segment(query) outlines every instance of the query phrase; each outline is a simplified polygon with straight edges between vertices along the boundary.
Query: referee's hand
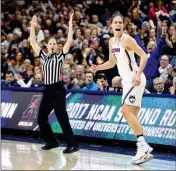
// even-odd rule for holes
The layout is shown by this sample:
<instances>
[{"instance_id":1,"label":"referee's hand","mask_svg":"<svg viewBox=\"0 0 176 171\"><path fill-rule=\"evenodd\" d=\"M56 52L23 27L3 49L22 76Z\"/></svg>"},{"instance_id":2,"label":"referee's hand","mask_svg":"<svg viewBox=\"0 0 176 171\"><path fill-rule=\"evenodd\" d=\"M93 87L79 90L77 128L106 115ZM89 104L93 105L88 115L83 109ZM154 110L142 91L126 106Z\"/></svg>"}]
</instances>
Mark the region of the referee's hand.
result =
<instances>
[{"instance_id":1,"label":"referee's hand","mask_svg":"<svg viewBox=\"0 0 176 171\"><path fill-rule=\"evenodd\" d=\"M32 18L31 22L31 26L36 27L34 28L38 27L37 18L35 14Z\"/></svg>"},{"instance_id":2,"label":"referee's hand","mask_svg":"<svg viewBox=\"0 0 176 171\"><path fill-rule=\"evenodd\" d=\"M73 25L73 20L74 12L70 15L69 24L70 29Z\"/></svg>"}]
</instances>

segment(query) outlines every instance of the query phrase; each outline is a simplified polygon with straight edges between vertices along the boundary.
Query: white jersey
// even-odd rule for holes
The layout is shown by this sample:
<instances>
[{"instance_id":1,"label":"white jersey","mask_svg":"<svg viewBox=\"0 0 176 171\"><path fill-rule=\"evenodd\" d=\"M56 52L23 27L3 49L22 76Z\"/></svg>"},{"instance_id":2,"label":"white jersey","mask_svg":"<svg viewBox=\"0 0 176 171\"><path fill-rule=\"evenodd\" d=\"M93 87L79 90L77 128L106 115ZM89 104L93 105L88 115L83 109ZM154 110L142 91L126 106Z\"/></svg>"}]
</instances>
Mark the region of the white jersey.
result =
<instances>
[{"instance_id":1,"label":"white jersey","mask_svg":"<svg viewBox=\"0 0 176 171\"><path fill-rule=\"evenodd\" d=\"M127 79L133 74L135 73L133 72L138 70L138 67L135 61L134 52L129 50L127 50L121 46L123 45L121 43L123 39L123 37L127 34L123 34L119 40L115 42L114 37L112 38L112 42L111 47L112 57L115 61L117 65L118 69L120 75L123 80Z\"/></svg>"},{"instance_id":2,"label":"white jersey","mask_svg":"<svg viewBox=\"0 0 176 171\"><path fill-rule=\"evenodd\" d=\"M137 107L141 107L142 97L146 83L146 79L143 73L141 75L141 81L140 85L136 87L132 87L133 83L133 77L138 70L138 67L136 62L135 61L134 52L126 49L122 47L122 41L124 37L127 34L123 34L119 40L115 42L114 38L112 38L112 42L111 47L112 57L115 61L117 65L119 73L122 79L123 92L122 95L122 104L125 103L128 105L137 106Z\"/></svg>"}]
</instances>

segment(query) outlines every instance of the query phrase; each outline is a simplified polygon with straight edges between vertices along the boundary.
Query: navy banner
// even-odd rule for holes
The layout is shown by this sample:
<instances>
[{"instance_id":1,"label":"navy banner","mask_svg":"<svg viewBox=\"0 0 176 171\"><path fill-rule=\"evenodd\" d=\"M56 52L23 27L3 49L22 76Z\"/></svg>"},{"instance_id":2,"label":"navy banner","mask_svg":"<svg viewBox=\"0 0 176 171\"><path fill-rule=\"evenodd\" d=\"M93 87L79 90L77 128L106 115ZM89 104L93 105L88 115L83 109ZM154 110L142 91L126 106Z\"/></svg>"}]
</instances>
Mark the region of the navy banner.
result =
<instances>
[{"instance_id":1,"label":"navy banner","mask_svg":"<svg viewBox=\"0 0 176 171\"><path fill-rule=\"evenodd\" d=\"M122 117L121 110L121 95L113 93L107 93L103 95L98 93L90 94L92 93L84 93L80 92L74 93L71 92L67 94L67 109L69 116L71 125L75 134L78 135L92 137L96 137L110 139L124 140L135 141L135 138L132 132L124 118ZM143 97L142 107L139 113L139 119L142 124L144 128L144 133L148 142L150 143L167 145L176 146L176 101L175 96L152 96L148 95ZM42 96L42 92L33 92L2 90L2 104L1 127L4 128L8 128L28 130L39 131L37 123L37 117L39 105L41 101ZM52 111L49 117L49 121L55 133L60 133L62 132L54 114L54 111Z\"/></svg>"}]
</instances>

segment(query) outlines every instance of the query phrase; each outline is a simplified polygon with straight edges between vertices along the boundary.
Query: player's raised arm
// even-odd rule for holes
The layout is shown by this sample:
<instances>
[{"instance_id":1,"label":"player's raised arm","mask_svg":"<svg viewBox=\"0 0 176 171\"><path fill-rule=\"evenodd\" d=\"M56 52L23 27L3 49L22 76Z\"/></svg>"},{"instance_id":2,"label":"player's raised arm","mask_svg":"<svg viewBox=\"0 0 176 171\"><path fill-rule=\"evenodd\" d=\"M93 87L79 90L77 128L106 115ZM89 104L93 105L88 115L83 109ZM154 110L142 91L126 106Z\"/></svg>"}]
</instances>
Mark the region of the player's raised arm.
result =
<instances>
[{"instance_id":1,"label":"player's raised arm","mask_svg":"<svg viewBox=\"0 0 176 171\"><path fill-rule=\"evenodd\" d=\"M142 73L144 69L147 62L147 58L148 59L146 54L142 49L136 42L133 38L127 35L126 35L123 40L123 44L122 42L124 48L128 50L130 50L134 52L139 56L140 56L140 63L139 68L137 74L138 75L140 76Z\"/></svg>"},{"instance_id":2,"label":"player's raised arm","mask_svg":"<svg viewBox=\"0 0 176 171\"><path fill-rule=\"evenodd\" d=\"M41 49L38 45L36 41L35 28L38 26L37 21L37 17L34 15L31 21L30 34L30 44L32 47L35 53L39 56L40 51Z\"/></svg>"},{"instance_id":3,"label":"player's raised arm","mask_svg":"<svg viewBox=\"0 0 176 171\"><path fill-rule=\"evenodd\" d=\"M66 42L63 48L63 52L64 54L68 53L72 43L73 39L73 23L72 25L73 17L74 13L72 13L69 20L69 24L68 37Z\"/></svg>"}]
</instances>

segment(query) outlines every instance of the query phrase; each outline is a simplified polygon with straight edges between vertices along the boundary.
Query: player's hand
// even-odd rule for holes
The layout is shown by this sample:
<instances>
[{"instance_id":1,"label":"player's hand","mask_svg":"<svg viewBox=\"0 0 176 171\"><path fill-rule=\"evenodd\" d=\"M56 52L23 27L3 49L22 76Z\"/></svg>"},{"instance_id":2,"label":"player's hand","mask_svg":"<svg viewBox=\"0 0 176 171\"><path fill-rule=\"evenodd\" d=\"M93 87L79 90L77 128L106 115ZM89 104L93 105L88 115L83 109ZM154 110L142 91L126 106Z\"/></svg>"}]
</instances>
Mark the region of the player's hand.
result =
<instances>
[{"instance_id":1,"label":"player's hand","mask_svg":"<svg viewBox=\"0 0 176 171\"><path fill-rule=\"evenodd\" d=\"M38 27L37 18L35 15L32 17L31 24L31 26L36 27L34 28Z\"/></svg>"},{"instance_id":2,"label":"player's hand","mask_svg":"<svg viewBox=\"0 0 176 171\"><path fill-rule=\"evenodd\" d=\"M141 81L141 79L140 75L136 74L135 74L133 78L133 87L136 87L140 85Z\"/></svg>"},{"instance_id":3,"label":"player's hand","mask_svg":"<svg viewBox=\"0 0 176 171\"><path fill-rule=\"evenodd\" d=\"M92 64L91 67L92 71L95 73L97 71L98 71L97 65Z\"/></svg>"}]
</instances>

